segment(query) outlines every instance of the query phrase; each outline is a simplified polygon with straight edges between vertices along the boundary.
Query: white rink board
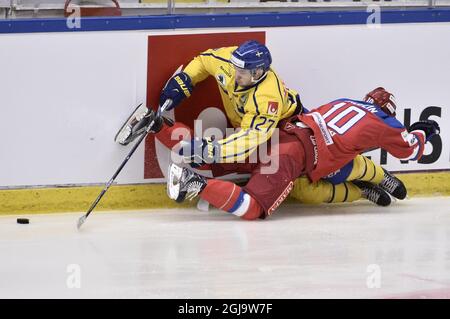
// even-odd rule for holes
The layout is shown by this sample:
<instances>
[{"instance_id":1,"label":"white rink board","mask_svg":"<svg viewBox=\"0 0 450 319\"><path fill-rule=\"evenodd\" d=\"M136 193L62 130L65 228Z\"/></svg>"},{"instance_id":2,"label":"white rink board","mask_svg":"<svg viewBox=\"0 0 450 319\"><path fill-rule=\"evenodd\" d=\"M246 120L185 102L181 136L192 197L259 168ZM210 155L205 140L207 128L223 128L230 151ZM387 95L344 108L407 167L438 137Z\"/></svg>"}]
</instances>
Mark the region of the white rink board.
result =
<instances>
[{"instance_id":1,"label":"white rink board","mask_svg":"<svg viewBox=\"0 0 450 319\"><path fill-rule=\"evenodd\" d=\"M0 116L2 120L0 127L0 148L2 152L0 159L0 187L7 187L103 183L109 179L129 150L113 143L114 134L133 107L146 99L147 57L147 36L155 34L208 33L250 30L241 28L206 30L150 32L146 31L0 35L0 89ZM386 168L397 171L412 170L449 169L450 139L450 81L449 44L450 32L449 23L383 25L378 29L371 29L365 26L330 26L251 29L251 31L266 30L266 43L273 54L274 66L287 85L300 91L305 105L310 108L340 97L359 98L376 86L382 85L395 93L400 106L398 118L403 121L404 109L411 109L411 122L417 121L423 109L429 106L438 106L441 114L430 118L438 120L442 130L442 148L440 156L431 164L405 164L388 157ZM161 181L143 179L143 147L140 148L116 181L123 184ZM375 160L380 152L373 152Z\"/></svg>"},{"instance_id":2,"label":"white rink board","mask_svg":"<svg viewBox=\"0 0 450 319\"><path fill-rule=\"evenodd\" d=\"M395 94L398 108L397 117L403 124L405 109L410 109L410 123L418 121L422 112L429 106L439 106L441 115L428 117L439 122L441 128L442 150L433 163L423 165L413 161L402 165L399 160L388 155L386 168L395 171L450 169L450 79L448 75L450 71L450 43L443 40L450 38L450 24L431 24L398 24L382 25L378 28L370 28L364 25L352 26L336 26L304 27L290 28L291 32L286 33L284 29L275 29L267 33L267 38L274 60L273 66L280 73L287 84L299 90L305 107L313 107L324 104L339 97L362 99L367 92L376 87L383 86ZM380 159L380 150L368 153L377 163ZM433 150L430 144L426 144L425 155L430 154ZM293 42L291 33L298 34ZM290 43L287 51L285 43Z\"/></svg>"}]
</instances>

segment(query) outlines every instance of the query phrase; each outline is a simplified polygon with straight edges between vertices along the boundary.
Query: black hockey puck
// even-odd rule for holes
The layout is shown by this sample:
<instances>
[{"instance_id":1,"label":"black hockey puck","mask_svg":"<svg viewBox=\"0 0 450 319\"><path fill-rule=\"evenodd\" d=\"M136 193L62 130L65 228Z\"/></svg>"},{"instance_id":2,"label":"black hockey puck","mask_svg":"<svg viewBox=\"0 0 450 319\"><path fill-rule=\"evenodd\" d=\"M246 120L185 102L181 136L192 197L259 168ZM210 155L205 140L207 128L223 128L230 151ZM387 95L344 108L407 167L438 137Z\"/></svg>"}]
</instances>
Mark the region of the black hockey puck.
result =
<instances>
[{"instance_id":1,"label":"black hockey puck","mask_svg":"<svg viewBox=\"0 0 450 319\"><path fill-rule=\"evenodd\" d=\"M17 223L22 224L29 224L29 219L25 218L17 218Z\"/></svg>"}]
</instances>

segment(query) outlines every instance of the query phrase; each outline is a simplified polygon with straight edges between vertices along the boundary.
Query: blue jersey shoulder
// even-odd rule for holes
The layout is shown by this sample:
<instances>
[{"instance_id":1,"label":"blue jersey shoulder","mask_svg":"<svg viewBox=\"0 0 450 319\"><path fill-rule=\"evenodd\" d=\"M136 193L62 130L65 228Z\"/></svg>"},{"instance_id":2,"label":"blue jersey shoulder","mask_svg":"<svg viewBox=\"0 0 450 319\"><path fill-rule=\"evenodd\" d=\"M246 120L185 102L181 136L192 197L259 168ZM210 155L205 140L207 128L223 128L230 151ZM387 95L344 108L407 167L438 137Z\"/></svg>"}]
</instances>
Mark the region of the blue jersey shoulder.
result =
<instances>
[{"instance_id":1,"label":"blue jersey shoulder","mask_svg":"<svg viewBox=\"0 0 450 319\"><path fill-rule=\"evenodd\" d=\"M331 102L334 103L339 102L343 102L347 101L364 109L375 115L387 125L394 128L404 128L404 125L400 122L394 117L390 116L383 111L382 110L382 109L375 105L362 101L354 100L346 98L342 98Z\"/></svg>"}]
</instances>

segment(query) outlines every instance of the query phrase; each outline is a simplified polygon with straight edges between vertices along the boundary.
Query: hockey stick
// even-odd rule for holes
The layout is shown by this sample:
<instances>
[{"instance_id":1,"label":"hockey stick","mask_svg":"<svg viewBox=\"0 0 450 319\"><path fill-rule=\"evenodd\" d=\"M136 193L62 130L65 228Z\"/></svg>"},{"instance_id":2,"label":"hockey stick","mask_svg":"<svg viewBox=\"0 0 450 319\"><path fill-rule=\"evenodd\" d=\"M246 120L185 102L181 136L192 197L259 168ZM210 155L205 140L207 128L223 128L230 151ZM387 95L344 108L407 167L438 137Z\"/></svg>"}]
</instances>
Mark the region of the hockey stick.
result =
<instances>
[{"instance_id":1,"label":"hockey stick","mask_svg":"<svg viewBox=\"0 0 450 319\"><path fill-rule=\"evenodd\" d=\"M157 110L155 118L152 121L147 127L145 131L139 139L135 144L127 156L111 178L106 184L104 188L96 199L92 204L86 214L80 217L77 224L77 228L80 229L80 228L97 205L106 192L110 187L123 168L134 153L138 147L145 138L151 129L155 122L155 119L161 116L162 112L173 102L169 99Z\"/></svg>"}]
</instances>

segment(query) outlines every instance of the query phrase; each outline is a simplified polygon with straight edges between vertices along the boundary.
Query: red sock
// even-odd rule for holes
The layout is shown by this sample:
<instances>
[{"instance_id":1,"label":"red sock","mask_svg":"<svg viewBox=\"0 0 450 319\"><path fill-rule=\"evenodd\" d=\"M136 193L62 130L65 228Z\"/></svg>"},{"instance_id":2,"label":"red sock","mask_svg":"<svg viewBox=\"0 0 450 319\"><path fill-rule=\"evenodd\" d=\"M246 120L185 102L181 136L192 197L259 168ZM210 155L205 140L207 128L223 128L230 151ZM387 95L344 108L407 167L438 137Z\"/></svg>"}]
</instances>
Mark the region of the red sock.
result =
<instances>
[{"instance_id":1,"label":"red sock","mask_svg":"<svg viewBox=\"0 0 450 319\"><path fill-rule=\"evenodd\" d=\"M175 122L173 126L169 126L164 123L162 128L155 136L162 144L171 150L181 141L188 138L193 138L194 133L189 127L182 123ZM198 168L200 170L210 170L210 164L205 164ZM178 134L183 133L184 135ZM186 133L189 132L189 134Z\"/></svg>"},{"instance_id":2,"label":"red sock","mask_svg":"<svg viewBox=\"0 0 450 319\"><path fill-rule=\"evenodd\" d=\"M259 217L263 211L260 205L248 194L243 191L241 187L231 182L215 179L209 179L206 187L200 195L201 198L207 201L212 205L217 208L241 217L242 218L248 220L255 219Z\"/></svg>"},{"instance_id":3,"label":"red sock","mask_svg":"<svg viewBox=\"0 0 450 319\"><path fill-rule=\"evenodd\" d=\"M171 149L178 143L182 140L188 138L187 134L189 131L189 138L193 138L193 132L190 128L183 124L176 121L173 126L169 126L164 123L162 128L155 136L160 142L168 148Z\"/></svg>"}]
</instances>

